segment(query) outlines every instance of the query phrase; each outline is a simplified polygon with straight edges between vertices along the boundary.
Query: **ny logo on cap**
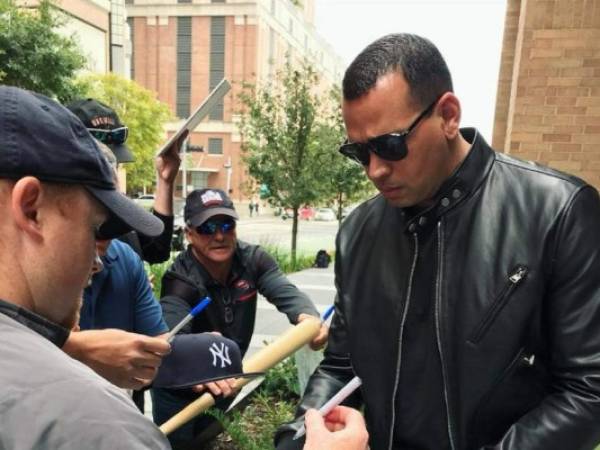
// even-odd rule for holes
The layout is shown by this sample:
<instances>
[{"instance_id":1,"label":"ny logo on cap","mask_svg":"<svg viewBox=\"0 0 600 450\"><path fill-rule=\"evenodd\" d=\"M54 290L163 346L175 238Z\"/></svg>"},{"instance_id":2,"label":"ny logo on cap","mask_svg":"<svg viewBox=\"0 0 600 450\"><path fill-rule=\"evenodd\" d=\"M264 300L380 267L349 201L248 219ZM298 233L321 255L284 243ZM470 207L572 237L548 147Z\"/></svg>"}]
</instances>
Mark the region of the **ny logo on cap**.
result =
<instances>
[{"instance_id":1,"label":"ny logo on cap","mask_svg":"<svg viewBox=\"0 0 600 450\"><path fill-rule=\"evenodd\" d=\"M201 199L203 203L203 205L208 206L214 204L222 204L224 200L223 199L220 193L215 191L209 190L204 193L201 197Z\"/></svg>"},{"instance_id":2,"label":"ny logo on cap","mask_svg":"<svg viewBox=\"0 0 600 450\"><path fill-rule=\"evenodd\" d=\"M220 349L218 343L213 343L209 349L213 357L213 361L212 363L215 368L217 365L217 359L220 359L221 366L219 367L224 368L231 365L231 360L229 356L229 347L224 343L220 343Z\"/></svg>"}]
</instances>

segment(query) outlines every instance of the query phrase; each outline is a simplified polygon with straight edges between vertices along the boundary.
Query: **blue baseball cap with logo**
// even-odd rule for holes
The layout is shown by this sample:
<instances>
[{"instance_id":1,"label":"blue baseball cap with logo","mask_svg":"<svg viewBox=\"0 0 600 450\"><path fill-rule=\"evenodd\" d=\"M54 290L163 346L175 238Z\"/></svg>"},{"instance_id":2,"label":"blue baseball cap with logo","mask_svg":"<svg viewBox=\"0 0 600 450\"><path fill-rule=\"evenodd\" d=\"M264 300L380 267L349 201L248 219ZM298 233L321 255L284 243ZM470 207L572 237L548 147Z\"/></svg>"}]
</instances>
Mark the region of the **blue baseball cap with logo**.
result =
<instances>
[{"instance_id":1,"label":"blue baseball cap with logo","mask_svg":"<svg viewBox=\"0 0 600 450\"><path fill-rule=\"evenodd\" d=\"M153 382L153 387L177 389L189 388L196 385L229 378L241 378L263 376L263 372L244 373L242 367L241 352L236 342L220 335L211 333L199 333L195 334L180 334L175 336L171 342L171 352L163 358L157 374Z\"/></svg>"},{"instance_id":2,"label":"blue baseball cap with logo","mask_svg":"<svg viewBox=\"0 0 600 450\"><path fill-rule=\"evenodd\" d=\"M33 176L44 182L79 185L83 187L109 211L109 217L99 230L101 237L105 239L115 238L132 230L151 237L160 235L164 227L162 221L143 209L117 190L113 176L113 170L102 154L95 140L80 120L66 108L48 97L18 88L7 86L0 86L0 170L0 178L17 179L27 176Z\"/></svg>"}]
</instances>

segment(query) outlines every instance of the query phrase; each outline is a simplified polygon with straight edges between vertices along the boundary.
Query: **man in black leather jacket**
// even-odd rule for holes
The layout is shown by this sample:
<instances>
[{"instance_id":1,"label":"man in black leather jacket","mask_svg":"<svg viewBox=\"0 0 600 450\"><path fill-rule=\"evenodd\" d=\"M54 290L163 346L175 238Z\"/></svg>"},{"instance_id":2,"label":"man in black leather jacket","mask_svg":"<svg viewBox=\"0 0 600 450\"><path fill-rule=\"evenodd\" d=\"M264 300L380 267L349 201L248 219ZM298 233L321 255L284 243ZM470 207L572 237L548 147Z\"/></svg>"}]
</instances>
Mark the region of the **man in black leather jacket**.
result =
<instances>
[{"instance_id":1,"label":"man in black leather jacket","mask_svg":"<svg viewBox=\"0 0 600 450\"><path fill-rule=\"evenodd\" d=\"M297 421L280 427L275 438L278 448L299 448L301 441L292 443L291 435L301 422L301 415L308 407L319 407L356 374L363 380L362 392L347 403L356 407L363 405L372 449L463 449L574 450L593 449L600 441L600 201L596 190L578 178L494 152L474 129L459 129L461 106L453 92L450 74L440 52L428 41L415 35L399 34L384 37L368 46L347 69L343 84L343 115L349 140L340 148L341 153L360 162L380 194L361 205L346 219L338 235L335 267L337 292L336 307L324 360L310 379L297 413Z\"/></svg>"}]
</instances>

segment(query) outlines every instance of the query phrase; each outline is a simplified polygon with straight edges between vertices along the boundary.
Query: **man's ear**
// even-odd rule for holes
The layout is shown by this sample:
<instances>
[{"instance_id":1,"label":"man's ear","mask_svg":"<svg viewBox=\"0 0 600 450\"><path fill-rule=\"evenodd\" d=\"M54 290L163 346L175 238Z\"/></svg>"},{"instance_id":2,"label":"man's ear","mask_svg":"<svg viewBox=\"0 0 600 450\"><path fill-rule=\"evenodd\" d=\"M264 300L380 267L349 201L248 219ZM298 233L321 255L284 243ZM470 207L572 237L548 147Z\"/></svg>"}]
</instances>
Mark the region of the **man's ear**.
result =
<instances>
[{"instance_id":1,"label":"man's ear","mask_svg":"<svg viewBox=\"0 0 600 450\"><path fill-rule=\"evenodd\" d=\"M42 184L38 179L29 176L19 179L12 188L11 204L13 219L17 227L37 240L42 238L40 219L40 208L43 202L45 194Z\"/></svg>"},{"instance_id":2,"label":"man's ear","mask_svg":"<svg viewBox=\"0 0 600 450\"><path fill-rule=\"evenodd\" d=\"M441 98L438 103L442 120L442 128L446 136L446 138L450 140L455 138L459 133L461 113L461 107L458 98L451 92L446 92Z\"/></svg>"}]
</instances>

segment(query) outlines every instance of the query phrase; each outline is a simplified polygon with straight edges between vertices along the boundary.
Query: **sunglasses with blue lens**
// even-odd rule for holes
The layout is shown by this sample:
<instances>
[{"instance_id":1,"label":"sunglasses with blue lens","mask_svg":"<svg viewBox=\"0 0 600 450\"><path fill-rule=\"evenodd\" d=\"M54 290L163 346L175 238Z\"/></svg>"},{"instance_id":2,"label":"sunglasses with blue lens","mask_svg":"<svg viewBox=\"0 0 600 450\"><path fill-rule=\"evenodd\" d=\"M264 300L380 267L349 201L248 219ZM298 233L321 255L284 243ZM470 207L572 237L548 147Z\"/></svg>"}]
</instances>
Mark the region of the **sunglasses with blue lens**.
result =
<instances>
[{"instance_id":1,"label":"sunglasses with blue lens","mask_svg":"<svg viewBox=\"0 0 600 450\"><path fill-rule=\"evenodd\" d=\"M236 225L236 221L230 217L225 219L210 219L206 221L196 228L196 233L204 235L215 235L218 229L224 234L228 233L235 230Z\"/></svg>"},{"instance_id":2,"label":"sunglasses with blue lens","mask_svg":"<svg viewBox=\"0 0 600 450\"><path fill-rule=\"evenodd\" d=\"M349 142L348 140L340 146L339 152L343 155L364 166L368 166L370 161L370 154L373 153L384 160L393 161L398 161L406 157L408 153L408 148L406 142L407 137L416 127L433 109L439 98L432 103L410 124L408 128L402 131L385 134L372 138L365 142Z\"/></svg>"},{"instance_id":3,"label":"sunglasses with blue lens","mask_svg":"<svg viewBox=\"0 0 600 450\"><path fill-rule=\"evenodd\" d=\"M109 129L104 129L88 128L88 130L92 136L102 143L107 144L117 145L125 143L128 137L128 127L119 127L121 128Z\"/></svg>"}]
</instances>

